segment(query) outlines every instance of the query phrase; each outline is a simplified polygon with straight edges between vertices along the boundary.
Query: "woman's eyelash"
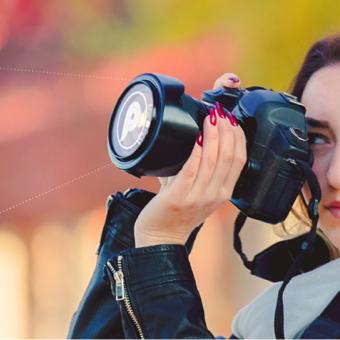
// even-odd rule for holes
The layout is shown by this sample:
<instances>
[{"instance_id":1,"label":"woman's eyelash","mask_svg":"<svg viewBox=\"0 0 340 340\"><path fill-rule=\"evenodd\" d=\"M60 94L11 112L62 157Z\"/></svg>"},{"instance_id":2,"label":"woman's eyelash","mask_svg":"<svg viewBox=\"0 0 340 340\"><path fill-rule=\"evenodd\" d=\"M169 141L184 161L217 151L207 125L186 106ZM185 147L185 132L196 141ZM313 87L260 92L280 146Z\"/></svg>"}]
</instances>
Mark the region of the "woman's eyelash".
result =
<instances>
[{"instance_id":1,"label":"woman's eyelash","mask_svg":"<svg viewBox=\"0 0 340 340\"><path fill-rule=\"evenodd\" d=\"M308 133L309 143L312 144L324 144L322 143L318 143L314 140L318 139L318 138L323 140L325 144L330 142L329 138L319 133Z\"/></svg>"}]
</instances>

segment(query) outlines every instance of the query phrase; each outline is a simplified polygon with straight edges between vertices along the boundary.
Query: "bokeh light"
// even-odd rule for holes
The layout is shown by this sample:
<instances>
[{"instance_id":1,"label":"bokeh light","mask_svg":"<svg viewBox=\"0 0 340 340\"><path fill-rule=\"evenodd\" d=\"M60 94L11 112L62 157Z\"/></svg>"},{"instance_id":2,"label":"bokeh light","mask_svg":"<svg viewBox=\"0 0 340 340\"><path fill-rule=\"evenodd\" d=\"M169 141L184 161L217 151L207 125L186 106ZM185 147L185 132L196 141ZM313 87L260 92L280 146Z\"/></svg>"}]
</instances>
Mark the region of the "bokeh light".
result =
<instances>
[{"instance_id":1,"label":"bokeh light","mask_svg":"<svg viewBox=\"0 0 340 340\"><path fill-rule=\"evenodd\" d=\"M178 77L186 86L187 92L198 98L205 89L209 89L220 74L230 71L239 75L243 86L260 85L280 91L287 90L309 46L318 38L337 32L340 26L340 2L335 0L238 1L224 0L181 1L177 0L51 0L14 0L0 2L0 152L2 159L0 170L1 185L0 208L0 268L2 287L0 294L2 309L0 313L0 337L13 338L65 337L70 321L93 270L96 258L95 253L105 216L105 203L108 195L132 187L139 187L156 192L159 186L155 178L137 179L114 168L107 154L106 144L107 124L116 99L129 81L142 72L158 72ZM232 230L237 211L229 202L207 219L190 257L205 308L208 327L214 334L228 336L233 315L268 284L250 276L232 250ZM271 226L249 220L244 233L245 248L251 255L276 240Z\"/></svg>"}]
</instances>

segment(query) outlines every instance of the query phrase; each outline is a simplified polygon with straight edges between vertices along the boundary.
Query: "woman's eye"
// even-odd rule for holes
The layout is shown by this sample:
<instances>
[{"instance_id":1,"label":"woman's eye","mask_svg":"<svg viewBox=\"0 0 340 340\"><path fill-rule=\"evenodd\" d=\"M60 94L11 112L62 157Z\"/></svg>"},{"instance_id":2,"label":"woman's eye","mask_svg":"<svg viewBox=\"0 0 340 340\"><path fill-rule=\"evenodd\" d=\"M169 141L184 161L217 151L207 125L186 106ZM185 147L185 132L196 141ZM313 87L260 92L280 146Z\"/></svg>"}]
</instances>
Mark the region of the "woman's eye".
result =
<instances>
[{"instance_id":1,"label":"woman's eye","mask_svg":"<svg viewBox=\"0 0 340 340\"><path fill-rule=\"evenodd\" d=\"M309 133L308 136L309 140L309 144L314 145L319 145L326 144L330 143L330 142L329 138L321 134L315 133Z\"/></svg>"}]
</instances>

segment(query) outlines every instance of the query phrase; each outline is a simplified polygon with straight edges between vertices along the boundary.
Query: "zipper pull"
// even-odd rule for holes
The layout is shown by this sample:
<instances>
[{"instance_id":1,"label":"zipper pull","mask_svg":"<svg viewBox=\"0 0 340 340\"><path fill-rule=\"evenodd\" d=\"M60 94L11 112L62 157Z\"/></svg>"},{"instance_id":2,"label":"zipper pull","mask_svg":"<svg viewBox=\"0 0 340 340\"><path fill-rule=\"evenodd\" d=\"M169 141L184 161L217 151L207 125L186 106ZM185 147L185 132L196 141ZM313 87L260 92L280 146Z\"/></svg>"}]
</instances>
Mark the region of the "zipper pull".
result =
<instances>
[{"instance_id":1,"label":"zipper pull","mask_svg":"<svg viewBox=\"0 0 340 340\"><path fill-rule=\"evenodd\" d=\"M124 277L122 271L118 270L114 275L114 276L116 283L116 287L115 291L116 297L116 301L123 300L125 299L125 294L124 281Z\"/></svg>"},{"instance_id":2,"label":"zipper pull","mask_svg":"<svg viewBox=\"0 0 340 340\"><path fill-rule=\"evenodd\" d=\"M111 262L107 261L107 266L112 273L113 275L113 277L116 283L115 290L115 297L116 301L124 300L125 298L124 276L124 275L121 269L117 270L115 270L115 269L111 263Z\"/></svg>"}]
</instances>

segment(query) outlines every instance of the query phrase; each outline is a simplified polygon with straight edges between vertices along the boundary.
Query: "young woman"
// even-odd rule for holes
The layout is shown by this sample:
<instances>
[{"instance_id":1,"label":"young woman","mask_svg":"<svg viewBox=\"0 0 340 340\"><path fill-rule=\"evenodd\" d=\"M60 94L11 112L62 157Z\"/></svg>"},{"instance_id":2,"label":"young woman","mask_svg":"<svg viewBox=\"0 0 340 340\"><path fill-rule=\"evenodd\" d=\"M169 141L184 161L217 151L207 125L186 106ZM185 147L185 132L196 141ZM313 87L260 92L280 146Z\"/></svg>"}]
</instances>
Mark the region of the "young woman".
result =
<instances>
[{"instance_id":1,"label":"young woman","mask_svg":"<svg viewBox=\"0 0 340 340\"><path fill-rule=\"evenodd\" d=\"M137 189L128 191L125 195L118 193L111 200L99 250L98 266L72 323L68 337L92 338L96 337L157 338L214 338L213 334L206 327L203 308L188 258L188 254L200 224L221 204L230 198L237 180L246 161L246 143L244 133L231 113L224 111L218 103L205 120L203 130L199 135L190 157L176 176L161 180L161 191L156 195ZM319 227L329 250L327 263L294 277L287 287L284 295L285 311L285 336L289 338L303 337L332 338L340 335L340 261L339 257L340 239L340 133L340 36L334 36L317 41L309 51L296 78L291 92L305 105L311 147L314 155L313 169L319 181L322 193L322 199L319 205ZM239 312L233 323L233 338L274 338L274 314L276 298L280 283L276 283ZM215 87L238 87L240 83L236 75L227 72L215 82ZM306 185L302 190L307 201L311 195ZM301 211L301 221L305 219ZM106 282L103 278L105 272Z\"/></svg>"}]
</instances>

